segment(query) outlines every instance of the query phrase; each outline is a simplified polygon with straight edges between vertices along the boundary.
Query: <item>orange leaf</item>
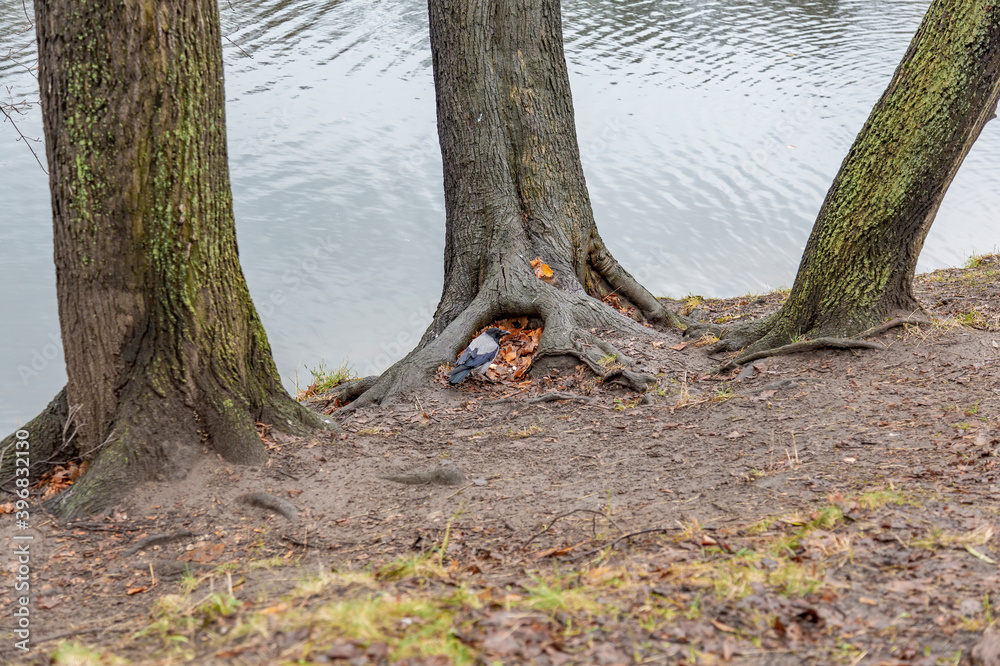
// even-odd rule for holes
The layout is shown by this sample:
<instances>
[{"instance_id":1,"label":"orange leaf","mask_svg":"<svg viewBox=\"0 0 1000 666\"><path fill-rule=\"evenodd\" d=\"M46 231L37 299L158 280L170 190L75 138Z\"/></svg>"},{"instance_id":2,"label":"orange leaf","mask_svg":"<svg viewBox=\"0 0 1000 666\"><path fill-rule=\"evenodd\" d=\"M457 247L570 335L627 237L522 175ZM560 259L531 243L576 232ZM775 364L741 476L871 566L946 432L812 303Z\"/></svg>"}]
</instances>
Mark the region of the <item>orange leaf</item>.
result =
<instances>
[{"instance_id":1,"label":"orange leaf","mask_svg":"<svg viewBox=\"0 0 1000 666\"><path fill-rule=\"evenodd\" d=\"M140 586L142 587L130 588L126 591L128 595L132 595L146 591L150 586Z\"/></svg>"},{"instance_id":2,"label":"orange leaf","mask_svg":"<svg viewBox=\"0 0 1000 666\"><path fill-rule=\"evenodd\" d=\"M542 261L540 257L530 262L537 277L541 279L549 279L553 277L554 273L550 267Z\"/></svg>"},{"instance_id":3,"label":"orange leaf","mask_svg":"<svg viewBox=\"0 0 1000 666\"><path fill-rule=\"evenodd\" d=\"M590 540L585 540L571 546L550 548L533 555L535 559L564 555L585 544Z\"/></svg>"},{"instance_id":4,"label":"orange leaf","mask_svg":"<svg viewBox=\"0 0 1000 666\"><path fill-rule=\"evenodd\" d=\"M277 615L283 613L288 610L288 603L280 603L278 604L258 611L259 614L266 615Z\"/></svg>"},{"instance_id":5,"label":"orange leaf","mask_svg":"<svg viewBox=\"0 0 1000 666\"><path fill-rule=\"evenodd\" d=\"M207 542L200 542L194 545L192 549L179 558L182 561L202 563L208 563L214 561L221 555L225 548L224 543L211 544Z\"/></svg>"}]
</instances>

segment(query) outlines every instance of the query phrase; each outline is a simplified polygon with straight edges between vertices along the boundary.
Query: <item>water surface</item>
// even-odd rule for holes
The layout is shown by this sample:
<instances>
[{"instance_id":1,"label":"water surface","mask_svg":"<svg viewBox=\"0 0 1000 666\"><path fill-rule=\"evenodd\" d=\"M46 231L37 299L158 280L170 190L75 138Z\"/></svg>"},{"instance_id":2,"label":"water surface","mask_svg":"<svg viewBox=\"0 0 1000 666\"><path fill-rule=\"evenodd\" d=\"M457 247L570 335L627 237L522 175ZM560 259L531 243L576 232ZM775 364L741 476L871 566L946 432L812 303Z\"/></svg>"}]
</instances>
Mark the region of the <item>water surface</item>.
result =
<instances>
[{"instance_id":1,"label":"water surface","mask_svg":"<svg viewBox=\"0 0 1000 666\"><path fill-rule=\"evenodd\" d=\"M563 6L566 45L584 167L600 231L619 260L655 294L723 296L790 285L820 203L848 148L886 85L929 3L925 0L814 1L566 0ZM417 0L268 0L222 4L231 167L242 265L287 385L309 381L305 366L348 360L361 373L379 372L411 348L429 321L441 289L444 212L425 4ZM5 432L36 414L65 381L58 335L47 178L6 123L0 127L0 301L5 323L0 338L0 430ZM1000 159L1000 130L991 122L955 180L924 248L920 270L960 264L970 253L992 251L1000 242L1000 198L994 174ZM35 99L33 40L20 0L0 0L0 58L14 48L14 57L0 59L0 84L16 99ZM37 107L18 120L25 134L41 136Z\"/></svg>"}]
</instances>

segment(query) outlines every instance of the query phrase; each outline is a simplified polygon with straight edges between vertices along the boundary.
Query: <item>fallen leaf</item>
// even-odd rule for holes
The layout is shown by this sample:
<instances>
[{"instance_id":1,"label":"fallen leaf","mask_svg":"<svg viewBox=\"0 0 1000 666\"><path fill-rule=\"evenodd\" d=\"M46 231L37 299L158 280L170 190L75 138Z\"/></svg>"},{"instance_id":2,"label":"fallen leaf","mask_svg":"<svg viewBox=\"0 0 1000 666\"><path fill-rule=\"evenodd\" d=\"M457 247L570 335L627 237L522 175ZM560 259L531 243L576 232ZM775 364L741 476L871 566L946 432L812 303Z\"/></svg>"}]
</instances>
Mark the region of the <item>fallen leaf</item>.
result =
<instances>
[{"instance_id":1,"label":"fallen leaf","mask_svg":"<svg viewBox=\"0 0 1000 666\"><path fill-rule=\"evenodd\" d=\"M540 257L530 262L537 277L541 279L553 279L554 273L550 267L542 261Z\"/></svg>"},{"instance_id":2,"label":"fallen leaf","mask_svg":"<svg viewBox=\"0 0 1000 666\"><path fill-rule=\"evenodd\" d=\"M38 599L37 606L42 609L50 609L58 605L64 601L64 597L43 597Z\"/></svg>"},{"instance_id":3,"label":"fallen leaf","mask_svg":"<svg viewBox=\"0 0 1000 666\"><path fill-rule=\"evenodd\" d=\"M715 619L711 619L710 621L713 626L717 629L724 632L731 633L736 633L736 629L720 621Z\"/></svg>"},{"instance_id":4,"label":"fallen leaf","mask_svg":"<svg viewBox=\"0 0 1000 666\"><path fill-rule=\"evenodd\" d=\"M136 594L141 593L149 589L149 586L140 586L142 587L130 588L126 591L129 596Z\"/></svg>"},{"instance_id":5,"label":"fallen leaf","mask_svg":"<svg viewBox=\"0 0 1000 666\"><path fill-rule=\"evenodd\" d=\"M588 570L583 576L589 584L598 585L609 581L617 577L618 573L610 567L602 566Z\"/></svg>"},{"instance_id":6,"label":"fallen leaf","mask_svg":"<svg viewBox=\"0 0 1000 666\"><path fill-rule=\"evenodd\" d=\"M288 603L280 603L258 611L260 614L267 615L275 615L283 613L288 610Z\"/></svg>"},{"instance_id":7,"label":"fallen leaf","mask_svg":"<svg viewBox=\"0 0 1000 666\"><path fill-rule=\"evenodd\" d=\"M562 547L556 547L545 550L538 553L533 556L537 559L541 559L547 557L560 556L568 553L589 541L590 540L585 540L572 546Z\"/></svg>"},{"instance_id":8,"label":"fallen leaf","mask_svg":"<svg viewBox=\"0 0 1000 666\"><path fill-rule=\"evenodd\" d=\"M677 351L681 351L688 346L689 343L682 343L668 347L671 349Z\"/></svg>"},{"instance_id":9,"label":"fallen leaf","mask_svg":"<svg viewBox=\"0 0 1000 666\"><path fill-rule=\"evenodd\" d=\"M201 563L209 563L215 561L222 554L225 549L225 545L221 543L212 544L208 542L200 542L193 545L192 549L180 557L179 560L183 561Z\"/></svg>"},{"instance_id":10,"label":"fallen leaf","mask_svg":"<svg viewBox=\"0 0 1000 666\"><path fill-rule=\"evenodd\" d=\"M998 564L999 563L995 560L978 551L966 543L964 546L965 550L971 554L975 557L987 563L992 564Z\"/></svg>"}]
</instances>

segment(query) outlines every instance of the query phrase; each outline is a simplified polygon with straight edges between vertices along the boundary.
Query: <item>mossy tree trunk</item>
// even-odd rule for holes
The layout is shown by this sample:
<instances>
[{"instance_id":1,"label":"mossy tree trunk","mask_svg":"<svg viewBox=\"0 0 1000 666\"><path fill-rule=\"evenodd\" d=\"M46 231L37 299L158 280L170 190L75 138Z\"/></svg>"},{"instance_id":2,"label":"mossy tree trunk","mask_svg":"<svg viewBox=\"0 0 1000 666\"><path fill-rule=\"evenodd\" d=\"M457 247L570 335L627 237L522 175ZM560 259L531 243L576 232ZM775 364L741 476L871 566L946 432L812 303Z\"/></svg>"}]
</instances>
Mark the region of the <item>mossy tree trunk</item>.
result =
<instances>
[{"instance_id":1,"label":"mossy tree trunk","mask_svg":"<svg viewBox=\"0 0 1000 666\"><path fill-rule=\"evenodd\" d=\"M257 420L294 432L321 425L319 418L296 403L282 388L262 325L255 311L239 264L227 161L223 75L218 13L215 0L104 0L82 3L71 0L35 0L41 96L52 199L59 313L68 377L66 392L69 413L75 421L77 451L93 460L86 475L60 498L57 508L65 516L100 510L140 481L182 477L205 447L232 462L254 464L266 461L266 453L254 428Z\"/></svg>"},{"instance_id":2,"label":"mossy tree trunk","mask_svg":"<svg viewBox=\"0 0 1000 666\"><path fill-rule=\"evenodd\" d=\"M568 354L586 360L585 347L601 355L611 348L587 331L594 328L650 332L597 300L614 291L637 308L647 320L670 326L681 323L614 260L597 231L580 160L567 68L564 54L559 0L429 0L430 33L437 102L438 130L443 160L446 210L445 287L433 321L415 350L389 370L358 400L358 405L376 402L389 394L424 381L439 364L452 361L475 330L503 316L533 316L545 321L538 356ZM529 262L540 257L556 273L554 285L537 279Z\"/></svg>"},{"instance_id":3,"label":"mossy tree trunk","mask_svg":"<svg viewBox=\"0 0 1000 666\"><path fill-rule=\"evenodd\" d=\"M790 296L780 311L764 320L723 332L723 346L733 350L749 345L742 357L786 344L797 338L855 335L895 316L906 316L922 310L912 291L912 280L921 248L948 187L987 121L994 117L1000 92L1000 6L989 0L934 0L892 79L851 148L823 204L807 244Z\"/></svg>"}]
</instances>

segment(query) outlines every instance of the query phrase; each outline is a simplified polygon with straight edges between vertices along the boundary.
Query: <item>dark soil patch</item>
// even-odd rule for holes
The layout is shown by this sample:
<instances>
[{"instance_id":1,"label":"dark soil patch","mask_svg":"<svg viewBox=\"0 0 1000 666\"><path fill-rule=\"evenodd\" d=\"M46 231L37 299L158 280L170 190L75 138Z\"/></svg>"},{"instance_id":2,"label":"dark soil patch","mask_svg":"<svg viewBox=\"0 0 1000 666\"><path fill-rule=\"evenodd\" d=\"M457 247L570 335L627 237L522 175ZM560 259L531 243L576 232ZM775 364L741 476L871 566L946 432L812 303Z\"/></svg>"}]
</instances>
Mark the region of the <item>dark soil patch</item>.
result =
<instances>
[{"instance_id":1,"label":"dark soil patch","mask_svg":"<svg viewBox=\"0 0 1000 666\"><path fill-rule=\"evenodd\" d=\"M661 377L659 389L643 396L598 385L591 373L565 372L520 385L438 385L344 419L344 434L303 441L265 435L273 455L267 468L235 468L207 456L184 482L149 485L132 505L88 521L60 526L35 513L32 520L32 651L26 659L43 664L58 641L67 638L137 662L151 663L167 646L151 638L130 638L149 623L153 598L179 590L184 569L218 574L204 585L231 585L246 614L273 603L308 571L377 567L445 543L453 577L484 589L516 590L541 572L620 567L636 580L611 594L619 614L592 614L588 631L571 633L556 614L510 616L511 602L460 609L454 633L474 655L506 663L631 663L639 660L702 663L963 663L1000 607L1000 320L996 257L986 257L973 269L939 271L917 278L918 293L936 322L931 327L899 329L880 336L884 351L820 351L759 361L737 374L713 375L721 360L676 334L660 344L616 341L645 370ZM308 660L388 664L390 652L354 641L318 645L316 636L264 633L233 648L220 634L225 616L192 633L189 647L200 663L272 663L290 658L289 646L314 645ZM685 304L704 320L729 320L772 312L782 294ZM295 521L237 497L265 492L295 506ZM816 584L799 588L777 575L794 563L814 572ZM10 613L3 618L4 658L25 659L14 651ZM749 553L744 585L719 581ZM13 553L13 522L4 516L6 552ZM15 569L4 565L3 585L12 591ZM649 620L660 607L677 610L669 619ZM556 391L580 399L539 402ZM408 663L436 663L426 654Z\"/></svg>"}]
</instances>

